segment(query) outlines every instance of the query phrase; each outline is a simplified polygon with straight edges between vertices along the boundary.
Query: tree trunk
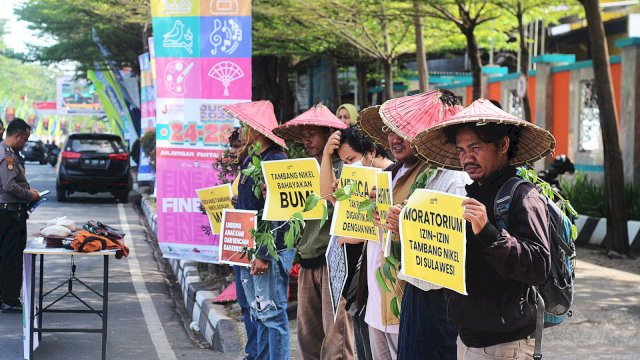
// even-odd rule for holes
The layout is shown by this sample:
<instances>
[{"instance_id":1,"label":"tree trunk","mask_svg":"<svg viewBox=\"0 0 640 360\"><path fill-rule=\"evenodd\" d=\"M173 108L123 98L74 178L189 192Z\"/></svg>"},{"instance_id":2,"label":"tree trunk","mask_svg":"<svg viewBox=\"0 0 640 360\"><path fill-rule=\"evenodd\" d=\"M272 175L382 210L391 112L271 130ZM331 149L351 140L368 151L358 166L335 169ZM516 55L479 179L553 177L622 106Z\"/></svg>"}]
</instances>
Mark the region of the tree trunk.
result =
<instances>
[{"instance_id":1,"label":"tree trunk","mask_svg":"<svg viewBox=\"0 0 640 360\"><path fill-rule=\"evenodd\" d=\"M520 41L520 52L521 54L520 71L526 78L528 75L528 62L529 64L528 47L525 39L523 19L523 15L521 11L520 2L518 2L518 9L519 11L517 16ZM529 105L528 88L523 98L522 97L522 102L524 117L525 120L532 123L530 103Z\"/></svg>"},{"instance_id":2,"label":"tree trunk","mask_svg":"<svg viewBox=\"0 0 640 360\"><path fill-rule=\"evenodd\" d=\"M471 66L473 83L473 100L479 99L481 96L482 80L481 75L482 69L482 65L480 57L480 54L477 43L474 33L474 28L470 28L463 32L464 36L466 37L467 43L467 50Z\"/></svg>"},{"instance_id":3,"label":"tree trunk","mask_svg":"<svg viewBox=\"0 0 640 360\"><path fill-rule=\"evenodd\" d=\"M290 86L288 78L289 78L289 57L278 57L278 84L280 96L281 104L280 115L279 119L281 122L285 122L291 119L293 114L293 105Z\"/></svg>"},{"instance_id":4,"label":"tree trunk","mask_svg":"<svg viewBox=\"0 0 640 360\"><path fill-rule=\"evenodd\" d=\"M386 58L383 59L383 63L385 83L385 101L393 98L393 75L392 70L393 62L393 58L390 53L391 53L390 36L389 38L388 23L386 17L384 17L384 8L383 10L381 20L380 19L384 43L384 49Z\"/></svg>"},{"instance_id":5,"label":"tree trunk","mask_svg":"<svg viewBox=\"0 0 640 360\"><path fill-rule=\"evenodd\" d=\"M386 58L383 62L384 77L385 81L384 97L384 101L388 100L393 98L393 79L392 60Z\"/></svg>"},{"instance_id":6,"label":"tree trunk","mask_svg":"<svg viewBox=\"0 0 640 360\"><path fill-rule=\"evenodd\" d=\"M335 110L341 105L341 97L339 84L338 77L338 71L335 57L330 59L331 65L330 64L331 74L331 78L332 100L333 105L328 107Z\"/></svg>"},{"instance_id":7,"label":"tree trunk","mask_svg":"<svg viewBox=\"0 0 640 360\"><path fill-rule=\"evenodd\" d=\"M355 66L356 66L357 81L358 93L358 105L361 110L369 106L368 99L368 91L367 78L368 68L366 63L362 62L356 62Z\"/></svg>"},{"instance_id":8,"label":"tree trunk","mask_svg":"<svg viewBox=\"0 0 640 360\"><path fill-rule=\"evenodd\" d=\"M414 20L416 48L416 60L419 82L419 88L420 92L426 92L429 88L428 71L427 67L426 54L424 43L423 26L423 18L421 15L421 2L414 0L413 3L415 13Z\"/></svg>"},{"instance_id":9,"label":"tree trunk","mask_svg":"<svg viewBox=\"0 0 640 360\"><path fill-rule=\"evenodd\" d=\"M621 254L629 254L629 246L625 210L623 164L618 132L618 126L612 85L608 50L598 0L581 0L585 13L588 25L589 40L592 52L593 68L597 93L597 101L600 114L600 123L604 153L605 181L605 188L607 211L607 249Z\"/></svg>"}]
</instances>

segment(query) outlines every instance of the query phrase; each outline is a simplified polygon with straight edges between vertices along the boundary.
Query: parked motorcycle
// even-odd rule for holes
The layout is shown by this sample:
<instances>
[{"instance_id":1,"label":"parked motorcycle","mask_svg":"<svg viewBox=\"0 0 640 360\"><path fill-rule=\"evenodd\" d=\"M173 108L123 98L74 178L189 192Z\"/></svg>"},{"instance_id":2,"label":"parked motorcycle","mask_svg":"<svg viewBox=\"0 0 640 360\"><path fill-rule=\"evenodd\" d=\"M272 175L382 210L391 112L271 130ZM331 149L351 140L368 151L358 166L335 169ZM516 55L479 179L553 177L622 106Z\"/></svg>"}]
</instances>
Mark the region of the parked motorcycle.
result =
<instances>
[{"instance_id":1,"label":"parked motorcycle","mask_svg":"<svg viewBox=\"0 0 640 360\"><path fill-rule=\"evenodd\" d=\"M555 191L564 196L561 192L558 179L560 175L567 173L572 174L575 172L575 167L571 160L565 155L563 154L556 157L552 163L550 164L549 168L538 172L538 176L543 180L550 184Z\"/></svg>"},{"instance_id":2,"label":"parked motorcycle","mask_svg":"<svg viewBox=\"0 0 640 360\"><path fill-rule=\"evenodd\" d=\"M47 161L52 167L55 167L57 163L60 150L56 145L48 145L46 146L50 148L49 149Z\"/></svg>"}]
</instances>

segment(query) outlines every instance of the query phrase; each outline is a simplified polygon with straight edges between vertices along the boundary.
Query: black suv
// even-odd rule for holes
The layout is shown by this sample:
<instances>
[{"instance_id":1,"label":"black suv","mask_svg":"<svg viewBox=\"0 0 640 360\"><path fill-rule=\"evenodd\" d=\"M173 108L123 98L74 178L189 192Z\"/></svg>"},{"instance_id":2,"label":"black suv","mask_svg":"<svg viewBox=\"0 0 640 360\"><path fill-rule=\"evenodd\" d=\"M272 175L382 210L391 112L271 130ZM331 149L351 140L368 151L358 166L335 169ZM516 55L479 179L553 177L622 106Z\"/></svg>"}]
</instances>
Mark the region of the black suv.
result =
<instances>
[{"instance_id":1,"label":"black suv","mask_svg":"<svg viewBox=\"0 0 640 360\"><path fill-rule=\"evenodd\" d=\"M130 188L130 175L129 154L123 145L120 137L116 135L85 133L77 133L69 136L61 154L57 169L57 179L56 188L58 201L65 201L68 195L74 192L86 192L93 194L100 192L111 192L120 202L127 202Z\"/></svg>"},{"instance_id":2,"label":"black suv","mask_svg":"<svg viewBox=\"0 0 640 360\"><path fill-rule=\"evenodd\" d=\"M42 164L46 164L48 159L48 150L44 144L41 140L28 140L21 151L22 157L23 155L25 161L36 161Z\"/></svg>"}]
</instances>

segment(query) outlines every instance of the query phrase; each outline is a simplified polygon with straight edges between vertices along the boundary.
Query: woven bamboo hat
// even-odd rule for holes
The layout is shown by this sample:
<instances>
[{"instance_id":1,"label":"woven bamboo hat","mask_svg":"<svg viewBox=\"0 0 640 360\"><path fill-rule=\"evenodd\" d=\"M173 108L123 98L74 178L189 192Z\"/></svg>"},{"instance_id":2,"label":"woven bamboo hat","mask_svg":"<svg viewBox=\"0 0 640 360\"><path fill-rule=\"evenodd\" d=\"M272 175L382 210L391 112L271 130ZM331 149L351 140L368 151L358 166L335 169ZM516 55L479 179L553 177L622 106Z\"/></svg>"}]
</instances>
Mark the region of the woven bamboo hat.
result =
<instances>
[{"instance_id":1,"label":"woven bamboo hat","mask_svg":"<svg viewBox=\"0 0 640 360\"><path fill-rule=\"evenodd\" d=\"M262 134L284 148L287 148L285 141L273 133L273 129L277 127L278 123L275 115L273 106L270 101L261 100L259 101L244 103L240 103L224 106L222 109L229 114Z\"/></svg>"},{"instance_id":2,"label":"woven bamboo hat","mask_svg":"<svg viewBox=\"0 0 640 360\"><path fill-rule=\"evenodd\" d=\"M422 93L388 100L380 106L376 106L365 109L360 114L359 125L367 135L373 139L377 144L389 150L387 134L390 130L408 141L413 141L416 135L426 129L442 122L462 110L461 106L456 104L456 99L454 94L442 96L449 91L436 89Z\"/></svg>"},{"instance_id":3,"label":"woven bamboo hat","mask_svg":"<svg viewBox=\"0 0 640 360\"><path fill-rule=\"evenodd\" d=\"M486 99L478 99L468 107L444 122L427 129L416 136L413 145L420 156L429 162L442 167L455 170L462 170L455 144L448 143L443 129L452 126L467 123L475 123L479 126L491 123L497 124L514 125L520 128L520 132L517 151L514 157L510 160L510 164L517 166L533 162L546 156L555 149L555 139L550 132L524 120L520 119L505 112Z\"/></svg>"},{"instance_id":4,"label":"woven bamboo hat","mask_svg":"<svg viewBox=\"0 0 640 360\"><path fill-rule=\"evenodd\" d=\"M335 116L327 107L322 104L317 104L310 109L291 120L279 126L273 130L274 133L287 141L303 142L302 126L317 126L338 129L346 129L348 126Z\"/></svg>"}]
</instances>

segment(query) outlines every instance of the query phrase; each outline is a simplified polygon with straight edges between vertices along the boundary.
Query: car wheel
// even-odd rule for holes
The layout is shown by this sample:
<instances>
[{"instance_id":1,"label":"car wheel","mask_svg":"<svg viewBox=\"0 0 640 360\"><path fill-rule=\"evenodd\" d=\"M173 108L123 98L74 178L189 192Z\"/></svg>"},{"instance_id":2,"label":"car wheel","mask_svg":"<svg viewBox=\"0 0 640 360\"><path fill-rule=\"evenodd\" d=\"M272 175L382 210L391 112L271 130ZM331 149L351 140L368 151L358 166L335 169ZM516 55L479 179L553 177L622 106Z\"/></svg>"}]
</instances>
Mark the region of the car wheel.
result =
<instances>
[{"instance_id":1,"label":"car wheel","mask_svg":"<svg viewBox=\"0 0 640 360\"><path fill-rule=\"evenodd\" d=\"M56 198L58 202L64 202L68 199L67 198L66 190L60 186L56 186Z\"/></svg>"},{"instance_id":2,"label":"car wheel","mask_svg":"<svg viewBox=\"0 0 640 360\"><path fill-rule=\"evenodd\" d=\"M47 164L47 159L45 158L46 159L42 159L39 161L40 165L44 165Z\"/></svg>"},{"instance_id":3,"label":"car wheel","mask_svg":"<svg viewBox=\"0 0 640 360\"><path fill-rule=\"evenodd\" d=\"M126 191L120 191L115 194L116 199L120 202L123 203L128 203L128 197L129 193L128 190Z\"/></svg>"}]
</instances>

